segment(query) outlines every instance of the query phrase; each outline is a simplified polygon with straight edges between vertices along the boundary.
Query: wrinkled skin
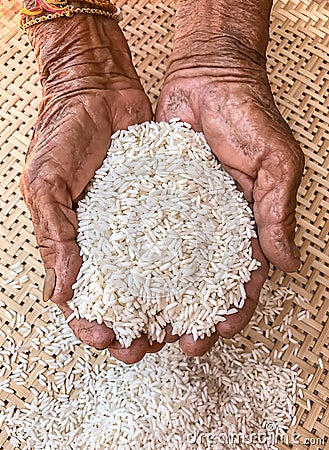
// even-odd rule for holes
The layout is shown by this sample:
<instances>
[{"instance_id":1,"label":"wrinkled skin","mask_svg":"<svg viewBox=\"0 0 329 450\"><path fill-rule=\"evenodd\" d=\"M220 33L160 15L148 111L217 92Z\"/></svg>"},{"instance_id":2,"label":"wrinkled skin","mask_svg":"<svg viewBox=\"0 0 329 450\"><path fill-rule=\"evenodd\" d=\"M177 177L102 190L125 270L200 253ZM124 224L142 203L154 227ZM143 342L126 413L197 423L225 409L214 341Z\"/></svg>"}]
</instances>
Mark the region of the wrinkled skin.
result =
<instances>
[{"instance_id":1,"label":"wrinkled skin","mask_svg":"<svg viewBox=\"0 0 329 450\"><path fill-rule=\"evenodd\" d=\"M110 136L117 130L152 119L150 103L142 88L132 63L130 53L123 35L115 22L98 16L77 15L69 19L58 19L30 28L29 37L36 52L43 92L39 114L21 180L21 190L31 213L36 237L46 270L44 300L52 299L59 307L67 318L72 312L66 302L73 296L72 288L81 264L78 245L75 240L77 229L77 218L73 209L76 202L83 194L85 188L104 159L110 144ZM150 346L145 336L137 339L129 349L122 350L114 338L112 330L105 326L82 319L70 321L70 326L80 341L100 349L108 347L114 356L130 364L141 359L147 351L154 351L162 347L157 344Z\"/></svg>"},{"instance_id":2,"label":"wrinkled skin","mask_svg":"<svg viewBox=\"0 0 329 450\"><path fill-rule=\"evenodd\" d=\"M262 58L253 52L247 51L242 44L240 52L236 50L237 44L235 39L233 45L228 38L224 38L221 44L229 58L218 54L213 56L205 55L203 63L201 48L195 61L191 55L187 58L174 56L167 70L167 75L157 107L156 119L167 121L174 117L178 117L192 125L195 130L203 132L212 150L227 171L235 180L252 206L257 226L258 240L253 240L253 256L263 264L257 271L252 272L251 281L246 284L247 300L244 308L217 325L217 333L206 342L200 341L194 342L191 336L183 336L179 343L185 354L200 355L207 351L219 336L230 337L243 329L250 320L257 305L260 291L268 273L268 266L266 258L277 267L287 272L293 272L299 268L299 253L294 243L296 195L303 169L304 161L302 152L274 104Z\"/></svg>"},{"instance_id":3,"label":"wrinkled skin","mask_svg":"<svg viewBox=\"0 0 329 450\"><path fill-rule=\"evenodd\" d=\"M36 50L43 90L43 98L21 181L21 190L31 213L37 239L46 269L44 297L55 302L67 318L71 311L66 303L72 296L72 288L81 264L81 260L76 242L77 222L74 206L105 156L110 143L110 136L117 130L152 118L151 108L132 65L130 54L122 34L115 22L98 16L78 16L68 19L60 19L32 27L29 33L32 44ZM190 122L196 130L203 130L214 152L243 189L247 199L253 203L262 248L266 256L274 263L285 270L295 270L299 262L290 256L285 242L292 242L294 223L294 197L302 169L302 159L298 147L274 106L267 82L259 78L260 72L255 74L255 80L251 82L224 81L217 70L207 73L199 65L187 71L171 65L159 102L157 113L158 120L167 120L174 116ZM217 326L217 334L194 343L190 335L180 338L180 346L188 355L201 355L210 348L220 335L228 337L232 336L247 324L256 306L260 290L267 274L267 262L260 250L258 242L253 240L254 255L263 265L253 273L252 280L246 286L248 300L244 309ZM129 349L123 349L115 339L112 330L95 322L73 319L70 325L77 337L83 342L99 349L108 347L113 356L129 364L136 362L148 352L158 352L164 344L149 345L145 336L135 340ZM168 326L166 342L176 341L178 336L172 336Z\"/></svg>"}]
</instances>

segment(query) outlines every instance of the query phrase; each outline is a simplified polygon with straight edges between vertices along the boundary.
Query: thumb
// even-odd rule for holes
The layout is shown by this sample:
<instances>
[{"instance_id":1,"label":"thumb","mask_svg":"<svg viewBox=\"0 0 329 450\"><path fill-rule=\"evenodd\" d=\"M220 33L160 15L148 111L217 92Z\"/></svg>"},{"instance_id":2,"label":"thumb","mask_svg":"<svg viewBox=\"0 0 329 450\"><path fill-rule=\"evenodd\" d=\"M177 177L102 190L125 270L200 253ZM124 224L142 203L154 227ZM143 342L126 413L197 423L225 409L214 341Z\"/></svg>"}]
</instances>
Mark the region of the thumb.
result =
<instances>
[{"instance_id":1,"label":"thumb","mask_svg":"<svg viewBox=\"0 0 329 450\"><path fill-rule=\"evenodd\" d=\"M53 239L49 238L48 245L47 247L40 247L41 256L45 265L45 278L43 290L43 300L47 301L50 299L60 307L68 301L73 295L72 285L76 280L81 264L81 258L78 247L75 240L70 241L58 242Z\"/></svg>"},{"instance_id":2,"label":"thumb","mask_svg":"<svg viewBox=\"0 0 329 450\"><path fill-rule=\"evenodd\" d=\"M75 240L77 232L77 218L75 213L72 209L72 203L69 190L65 181L45 164L33 171L30 165L25 168L21 177L21 191L31 214L35 233L40 252L46 270L43 293L43 298L46 302L49 298L60 306L73 296L72 285L75 281L81 265L81 258L79 248Z\"/></svg>"}]
</instances>

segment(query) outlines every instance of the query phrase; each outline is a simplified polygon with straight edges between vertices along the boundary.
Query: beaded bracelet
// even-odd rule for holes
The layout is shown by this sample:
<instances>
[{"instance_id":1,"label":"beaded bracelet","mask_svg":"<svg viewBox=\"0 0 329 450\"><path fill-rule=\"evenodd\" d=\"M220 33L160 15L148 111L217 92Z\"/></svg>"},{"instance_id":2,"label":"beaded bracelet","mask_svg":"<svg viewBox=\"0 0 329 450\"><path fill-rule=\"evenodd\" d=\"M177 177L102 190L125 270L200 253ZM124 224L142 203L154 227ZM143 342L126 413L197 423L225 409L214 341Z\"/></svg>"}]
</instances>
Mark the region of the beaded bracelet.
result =
<instances>
[{"instance_id":1,"label":"beaded bracelet","mask_svg":"<svg viewBox=\"0 0 329 450\"><path fill-rule=\"evenodd\" d=\"M89 3L98 7L97 8L83 7L76 7L71 4L67 4L67 0L35 0L35 4L31 9L22 8L20 12L21 16L20 21L20 28L24 30L39 23L61 17L71 17L75 14L96 14L119 21L121 20L121 13L120 9L107 0L83 0L84 3ZM48 11L50 14L43 14Z\"/></svg>"}]
</instances>

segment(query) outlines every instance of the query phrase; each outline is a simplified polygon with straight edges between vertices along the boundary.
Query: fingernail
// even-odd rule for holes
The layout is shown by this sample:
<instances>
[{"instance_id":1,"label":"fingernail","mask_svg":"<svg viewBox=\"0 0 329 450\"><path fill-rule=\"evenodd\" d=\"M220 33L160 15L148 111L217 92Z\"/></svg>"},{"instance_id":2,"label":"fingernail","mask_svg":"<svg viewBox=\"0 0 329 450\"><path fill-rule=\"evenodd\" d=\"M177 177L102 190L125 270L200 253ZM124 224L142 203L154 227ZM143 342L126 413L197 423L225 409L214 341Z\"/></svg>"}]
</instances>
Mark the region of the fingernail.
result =
<instances>
[{"instance_id":1,"label":"fingernail","mask_svg":"<svg viewBox=\"0 0 329 450\"><path fill-rule=\"evenodd\" d=\"M43 289L43 301L47 302L52 296L54 292L56 283L56 273L54 269L49 267L46 271Z\"/></svg>"}]
</instances>

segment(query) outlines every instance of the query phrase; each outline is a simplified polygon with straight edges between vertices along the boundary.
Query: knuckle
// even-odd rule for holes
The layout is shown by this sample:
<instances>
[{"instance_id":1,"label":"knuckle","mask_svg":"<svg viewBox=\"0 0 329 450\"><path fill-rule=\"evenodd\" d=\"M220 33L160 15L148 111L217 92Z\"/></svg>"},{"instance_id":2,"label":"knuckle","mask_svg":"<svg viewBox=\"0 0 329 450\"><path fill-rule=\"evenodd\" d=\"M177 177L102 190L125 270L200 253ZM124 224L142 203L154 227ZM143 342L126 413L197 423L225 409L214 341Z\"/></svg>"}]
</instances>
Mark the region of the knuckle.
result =
<instances>
[{"instance_id":1,"label":"knuckle","mask_svg":"<svg viewBox=\"0 0 329 450\"><path fill-rule=\"evenodd\" d=\"M41 187L42 189L42 180L40 176L40 167L35 164L28 163L24 168L21 175L20 180L20 187L24 197L28 198L34 194L34 193L38 192Z\"/></svg>"},{"instance_id":2,"label":"knuckle","mask_svg":"<svg viewBox=\"0 0 329 450\"><path fill-rule=\"evenodd\" d=\"M24 198L27 202L35 197L46 195L51 195L54 189L63 191L67 189L67 183L55 164L52 164L45 160L41 161L32 161L24 166L20 179L20 188Z\"/></svg>"},{"instance_id":3,"label":"knuckle","mask_svg":"<svg viewBox=\"0 0 329 450\"><path fill-rule=\"evenodd\" d=\"M300 178L303 172L305 161L305 157L303 152L300 146L297 141L293 137L293 141L288 146L289 151L287 152L284 148L280 153L280 159L283 163L283 167L285 168L287 173L292 177L296 176Z\"/></svg>"},{"instance_id":4,"label":"knuckle","mask_svg":"<svg viewBox=\"0 0 329 450\"><path fill-rule=\"evenodd\" d=\"M64 171L61 165L61 162L51 156L46 148L42 149L39 148L35 155L29 159L24 168L22 174L24 179L28 185L32 185L38 182L44 183L63 180L64 176Z\"/></svg>"}]
</instances>

